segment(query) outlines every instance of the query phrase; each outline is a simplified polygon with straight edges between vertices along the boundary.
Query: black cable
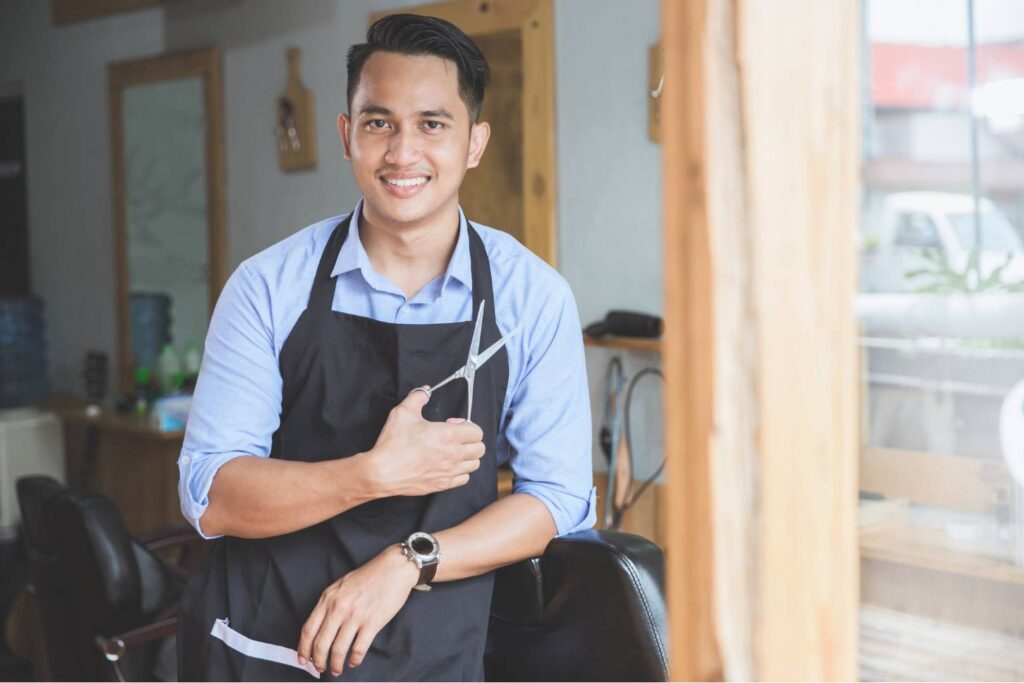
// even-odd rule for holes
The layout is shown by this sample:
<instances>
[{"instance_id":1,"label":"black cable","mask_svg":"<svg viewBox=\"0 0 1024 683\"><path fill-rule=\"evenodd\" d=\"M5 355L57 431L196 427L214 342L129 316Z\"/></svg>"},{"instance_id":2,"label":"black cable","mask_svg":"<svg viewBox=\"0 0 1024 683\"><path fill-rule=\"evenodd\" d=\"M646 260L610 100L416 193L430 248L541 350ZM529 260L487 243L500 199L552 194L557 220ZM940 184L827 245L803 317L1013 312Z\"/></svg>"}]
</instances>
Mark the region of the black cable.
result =
<instances>
[{"instance_id":1,"label":"black cable","mask_svg":"<svg viewBox=\"0 0 1024 683\"><path fill-rule=\"evenodd\" d=\"M635 387L642 378L648 375L654 375L664 381L664 375L658 367L647 367L636 373L631 379L627 387L623 409L624 435L626 446L630 459L630 488L632 488L633 473L635 468L636 454L633 446L631 424L631 409ZM644 481L636 493L631 495L627 494L626 500L622 508L615 511L613 528L618 528L624 515L656 480L663 470L667 459L663 457L656 471Z\"/></svg>"},{"instance_id":2,"label":"black cable","mask_svg":"<svg viewBox=\"0 0 1024 683\"><path fill-rule=\"evenodd\" d=\"M606 369L605 378L606 385L604 423L599 432L599 442L608 463L607 495L601 517L606 525L611 525L615 518L615 508L613 498L615 483L615 469L617 465L617 454L621 420L620 416L623 393L626 378L621 357L617 355L610 359Z\"/></svg>"}]
</instances>

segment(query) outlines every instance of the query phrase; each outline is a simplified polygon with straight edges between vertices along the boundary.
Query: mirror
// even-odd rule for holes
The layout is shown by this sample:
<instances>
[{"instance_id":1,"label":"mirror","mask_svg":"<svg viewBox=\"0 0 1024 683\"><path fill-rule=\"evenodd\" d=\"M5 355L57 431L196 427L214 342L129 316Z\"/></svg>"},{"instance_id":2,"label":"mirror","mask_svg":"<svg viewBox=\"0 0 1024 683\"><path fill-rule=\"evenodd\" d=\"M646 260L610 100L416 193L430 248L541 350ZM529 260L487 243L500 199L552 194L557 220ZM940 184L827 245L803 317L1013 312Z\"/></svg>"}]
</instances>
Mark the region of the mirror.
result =
<instances>
[{"instance_id":1,"label":"mirror","mask_svg":"<svg viewBox=\"0 0 1024 683\"><path fill-rule=\"evenodd\" d=\"M122 391L131 391L136 369L145 368L155 377L159 355L169 343L178 358L198 355L205 338L209 317L225 277L224 222L223 139L220 106L220 55L214 48L115 64L110 67L110 87L118 281L119 369Z\"/></svg>"}]
</instances>

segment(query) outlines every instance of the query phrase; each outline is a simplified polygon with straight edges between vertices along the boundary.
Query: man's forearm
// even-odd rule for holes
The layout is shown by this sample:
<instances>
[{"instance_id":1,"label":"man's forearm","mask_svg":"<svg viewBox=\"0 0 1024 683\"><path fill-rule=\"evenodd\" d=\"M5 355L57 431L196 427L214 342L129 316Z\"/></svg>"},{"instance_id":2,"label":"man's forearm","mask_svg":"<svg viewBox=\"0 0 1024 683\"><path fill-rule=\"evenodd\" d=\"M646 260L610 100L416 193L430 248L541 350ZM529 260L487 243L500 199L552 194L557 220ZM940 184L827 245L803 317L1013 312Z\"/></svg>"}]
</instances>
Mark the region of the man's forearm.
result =
<instances>
[{"instance_id":1,"label":"man's forearm","mask_svg":"<svg viewBox=\"0 0 1024 683\"><path fill-rule=\"evenodd\" d=\"M200 520L201 529L208 535L228 535L247 538L271 537L307 528L377 497L367 466L367 454L359 454L346 458L312 463L251 456L234 458L223 465L214 478L209 494L209 505Z\"/></svg>"},{"instance_id":2,"label":"man's forearm","mask_svg":"<svg viewBox=\"0 0 1024 683\"><path fill-rule=\"evenodd\" d=\"M555 522L546 505L535 497L527 494L511 494L489 505L459 525L434 534L438 540L442 553L434 581L451 581L478 575L525 559L541 556L548 544L558 534Z\"/></svg>"}]
</instances>

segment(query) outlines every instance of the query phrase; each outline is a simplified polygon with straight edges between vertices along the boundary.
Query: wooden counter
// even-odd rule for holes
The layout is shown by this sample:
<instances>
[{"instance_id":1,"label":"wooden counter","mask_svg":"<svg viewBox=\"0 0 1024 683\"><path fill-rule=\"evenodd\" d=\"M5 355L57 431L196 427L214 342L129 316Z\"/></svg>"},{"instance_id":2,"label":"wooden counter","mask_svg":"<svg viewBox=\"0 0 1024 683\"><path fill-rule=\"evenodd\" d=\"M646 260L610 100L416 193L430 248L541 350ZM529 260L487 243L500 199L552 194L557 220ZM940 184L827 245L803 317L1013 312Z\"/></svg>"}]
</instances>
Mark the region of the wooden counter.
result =
<instances>
[{"instance_id":1,"label":"wooden counter","mask_svg":"<svg viewBox=\"0 0 1024 683\"><path fill-rule=\"evenodd\" d=\"M70 487L95 491L111 498L119 508L129 533L138 535L183 522L177 493L178 475L177 463L184 437L184 431L163 432L153 427L143 418L107 412L91 418L82 409L67 408L56 411L63 421L66 449L68 483Z\"/></svg>"}]
</instances>

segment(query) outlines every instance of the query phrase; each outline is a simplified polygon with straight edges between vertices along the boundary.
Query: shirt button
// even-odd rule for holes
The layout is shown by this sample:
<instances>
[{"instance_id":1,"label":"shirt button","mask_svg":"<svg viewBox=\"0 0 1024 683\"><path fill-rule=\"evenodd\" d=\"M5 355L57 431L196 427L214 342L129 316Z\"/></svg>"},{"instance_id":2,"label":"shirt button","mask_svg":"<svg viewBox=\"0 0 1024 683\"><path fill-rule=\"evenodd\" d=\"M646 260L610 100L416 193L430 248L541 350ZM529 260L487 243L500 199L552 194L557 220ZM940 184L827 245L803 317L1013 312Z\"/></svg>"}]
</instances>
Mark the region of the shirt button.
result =
<instances>
[{"instance_id":1,"label":"shirt button","mask_svg":"<svg viewBox=\"0 0 1024 683\"><path fill-rule=\"evenodd\" d=\"M186 465L190 463L191 458L187 455L183 455L180 460L181 464Z\"/></svg>"}]
</instances>

